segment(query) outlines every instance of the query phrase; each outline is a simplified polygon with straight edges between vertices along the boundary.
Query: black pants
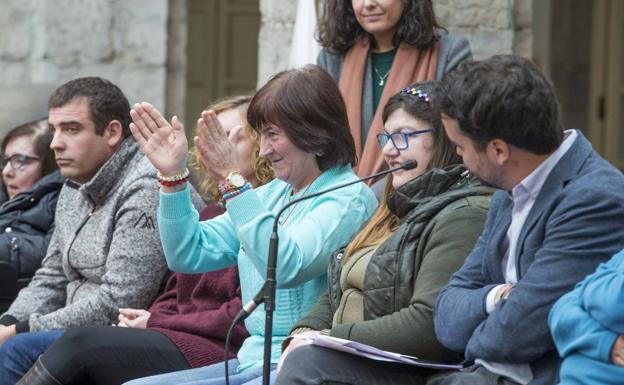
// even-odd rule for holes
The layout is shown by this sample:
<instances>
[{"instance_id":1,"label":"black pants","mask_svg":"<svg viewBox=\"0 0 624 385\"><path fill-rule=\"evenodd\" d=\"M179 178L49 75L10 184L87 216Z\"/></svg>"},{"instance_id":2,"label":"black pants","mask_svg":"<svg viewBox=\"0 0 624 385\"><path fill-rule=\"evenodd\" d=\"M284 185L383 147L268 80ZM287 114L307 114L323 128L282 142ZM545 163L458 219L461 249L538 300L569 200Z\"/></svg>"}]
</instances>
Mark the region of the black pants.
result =
<instances>
[{"instance_id":1,"label":"black pants","mask_svg":"<svg viewBox=\"0 0 624 385\"><path fill-rule=\"evenodd\" d=\"M293 350L286 359L274 385L425 385L519 385L510 380L490 372L481 366L475 365L461 371L441 371L429 370L413 366L376 361L337 351L311 345L304 345Z\"/></svg>"},{"instance_id":2,"label":"black pants","mask_svg":"<svg viewBox=\"0 0 624 385\"><path fill-rule=\"evenodd\" d=\"M111 385L120 384L133 379L175 371L189 369L189 365L180 351L165 335L152 330L102 326L87 326L68 329L63 336L52 345L41 357L42 363L53 377L65 385L83 384L96 385Z\"/></svg>"},{"instance_id":3,"label":"black pants","mask_svg":"<svg viewBox=\"0 0 624 385\"><path fill-rule=\"evenodd\" d=\"M280 370L275 385L407 385L423 385L427 371L413 366L376 361L337 351L311 345L304 345L293 350L288 356Z\"/></svg>"}]
</instances>

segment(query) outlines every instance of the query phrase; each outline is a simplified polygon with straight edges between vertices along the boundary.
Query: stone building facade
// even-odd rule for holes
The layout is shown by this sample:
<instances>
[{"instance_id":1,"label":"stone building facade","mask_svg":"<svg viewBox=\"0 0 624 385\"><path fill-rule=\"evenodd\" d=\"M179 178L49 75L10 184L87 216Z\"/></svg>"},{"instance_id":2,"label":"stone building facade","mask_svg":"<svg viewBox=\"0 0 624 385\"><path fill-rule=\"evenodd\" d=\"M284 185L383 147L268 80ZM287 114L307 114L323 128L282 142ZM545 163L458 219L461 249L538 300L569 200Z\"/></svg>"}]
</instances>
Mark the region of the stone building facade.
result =
<instances>
[{"instance_id":1,"label":"stone building facade","mask_svg":"<svg viewBox=\"0 0 624 385\"><path fill-rule=\"evenodd\" d=\"M28 119L38 117L45 113L45 101L50 91L60 84L74 77L96 75L107 78L121 86L131 102L148 100L166 111L184 116L186 91L187 19L187 0L4 0L0 23L0 130ZM495 53L516 53L529 56L531 51L531 0L433 0L441 22L451 30L466 35L470 40L476 58L485 57ZM285 68L288 60L291 33L296 9L296 0L258 0L261 19L258 42L257 86L263 84L269 76Z\"/></svg>"},{"instance_id":2,"label":"stone building facade","mask_svg":"<svg viewBox=\"0 0 624 385\"><path fill-rule=\"evenodd\" d=\"M107 78L121 86L131 101L149 100L161 107L165 107L167 72L168 0L54 0L4 0L0 20L0 121L3 129L25 119L40 117L46 111L41 109L46 103L47 94L60 84L75 77L96 75Z\"/></svg>"}]
</instances>

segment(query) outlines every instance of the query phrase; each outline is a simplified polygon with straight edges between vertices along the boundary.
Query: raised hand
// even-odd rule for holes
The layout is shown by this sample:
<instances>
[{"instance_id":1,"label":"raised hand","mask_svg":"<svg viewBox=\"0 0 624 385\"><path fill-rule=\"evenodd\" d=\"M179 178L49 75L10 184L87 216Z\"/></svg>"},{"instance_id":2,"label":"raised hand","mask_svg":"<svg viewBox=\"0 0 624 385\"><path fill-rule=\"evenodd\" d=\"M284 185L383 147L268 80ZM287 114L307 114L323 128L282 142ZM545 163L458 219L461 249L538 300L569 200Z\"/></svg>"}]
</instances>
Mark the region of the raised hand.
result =
<instances>
[{"instance_id":1,"label":"raised hand","mask_svg":"<svg viewBox=\"0 0 624 385\"><path fill-rule=\"evenodd\" d=\"M222 127L213 110L203 111L200 118L197 122L197 127L196 131L198 135L194 138L194 142L200 156L211 178L216 181L224 179L230 171L238 170L238 164L237 153L233 144L228 140L228 136ZM230 133L230 137L241 131L243 127L237 128L237 133Z\"/></svg>"},{"instance_id":2,"label":"raised hand","mask_svg":"<svg viewBox=\"0 0 624 385\"><path fill-rule=\"evenodd\" d=\"M179 121L175 115L170 124L157 109L147 102L135 104L130 112L133 121L130 125L130 129L138 144L142 151L147 157L156 169L166 176L172 176L184 171L187 164L188 143L185 134L183 126Z\"/></svg>"}]
</instances>

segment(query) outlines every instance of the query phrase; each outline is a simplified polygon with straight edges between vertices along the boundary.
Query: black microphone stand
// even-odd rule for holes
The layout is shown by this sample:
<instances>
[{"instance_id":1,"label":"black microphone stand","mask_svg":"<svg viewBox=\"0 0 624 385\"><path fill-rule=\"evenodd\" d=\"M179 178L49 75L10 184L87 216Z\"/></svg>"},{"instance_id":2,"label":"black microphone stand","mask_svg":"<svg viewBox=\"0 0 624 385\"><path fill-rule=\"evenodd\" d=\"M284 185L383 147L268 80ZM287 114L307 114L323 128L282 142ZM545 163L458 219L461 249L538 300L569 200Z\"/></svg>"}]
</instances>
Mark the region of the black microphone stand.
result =
<instances>
[{"instance_id":1,"label":"black microphone stand","mask_svg":"<svg viewBox=\"0 0 624 385\"><path fill-rule=\"evenodd\" d=\"M263 379L263 385L269 385L270 381L273 313L275 306L276 278L277 253L279 241L278 232L279 219L283 212L290 207L304 200L310 199L351 185L375 178L400 170L409 170L417 167L417 163L414 159L403 163L398 167L382 171L366 177L342 184L311 194L302 196L289 202L282 207L277 213L274 220L269 246L265 284L255 297L251 303L245 305L234 320L233 325L239 322L245 318L261 303L265 303L265 323L264 346ZM228 375L226 368L226 376Z\"/></svg>"}]
</instances>

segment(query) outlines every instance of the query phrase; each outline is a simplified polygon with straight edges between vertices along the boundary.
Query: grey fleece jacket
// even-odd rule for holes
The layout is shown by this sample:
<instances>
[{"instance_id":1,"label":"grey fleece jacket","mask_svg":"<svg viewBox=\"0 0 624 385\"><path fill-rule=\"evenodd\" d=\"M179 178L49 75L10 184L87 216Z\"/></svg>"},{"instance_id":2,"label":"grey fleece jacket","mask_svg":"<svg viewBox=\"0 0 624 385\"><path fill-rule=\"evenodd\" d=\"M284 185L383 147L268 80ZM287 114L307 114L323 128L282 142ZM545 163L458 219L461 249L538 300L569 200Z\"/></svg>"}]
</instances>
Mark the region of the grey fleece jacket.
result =
<instances>
[{"instance_id":1,"label":"grey fleece jacket","mask_svg":"<svg viewBox=\"0 0 624 385\"><path fill-rule=\"evenodd\" d=\"M64 185L59 196L55 220L55 227L46 256L29 285L21 291L9 309L0 319L1 324L17 323L17 332L48 330L87 324L109 324L116 319L120 307L144 308L149 305L156 295L167 268L159 237L156 216L159 199L159 189L155 170L141 152L133 138L127 138L90 181L80 186L70 181Z\"/></svg>"}]
</instances>

